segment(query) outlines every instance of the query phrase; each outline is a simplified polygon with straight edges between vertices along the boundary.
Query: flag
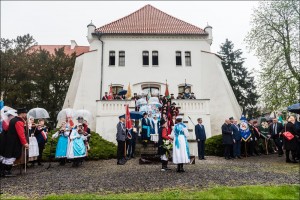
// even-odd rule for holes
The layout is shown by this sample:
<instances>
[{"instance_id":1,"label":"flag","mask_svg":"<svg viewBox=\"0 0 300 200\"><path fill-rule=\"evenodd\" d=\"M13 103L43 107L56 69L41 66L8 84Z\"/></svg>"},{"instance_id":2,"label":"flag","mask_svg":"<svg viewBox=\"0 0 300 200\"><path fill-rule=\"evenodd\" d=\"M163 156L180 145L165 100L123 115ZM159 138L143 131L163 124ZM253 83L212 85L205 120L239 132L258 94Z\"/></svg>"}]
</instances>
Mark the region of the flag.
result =
<instances>
[{"instance_id":1,"label":"flag","mask_svg":"<svg viewBox=\"0 0 300 200\"><path fill-rule=\"evenodd\" d=\"M243 140L246 141L251 137L251 133L249 129L249 126L247 120L244 115L242 115L240 121L241 119L240 128L240 133Z\"/></svg>"},{"instance_id":2,"label":"flag","mask_svg":"<svg viewBox=\"0 0 300 200\"><path fill-rule=\"evenodd\" d=\"M129 105L127 103L125 106L125 111L126 109L125 114L125 124L127 132L127 138L130 139L132 138L131 130L132 128L132 121L130 117Z\"/></svg>"},{"instance_id":3,"label":"flag","mask_svg":"<svg viewBox=\"0 0 300 200\"><path fill-rule=\"evenodd\" d=\"M128 89L126 95L126 99L131 99L132 94L131 93L131 89L130 84L129 82Z\"/></svg>"},{"instance_id":4,"label":"flag","mask_svg":"<svg viewBox=\"0 0 300 200\"><path fill-rule=\"evenodd\" d=\"M112 84L111 83L108 97L108 100L112 100L113 98Z\"/></svg>"},{"instance_id":5,"label":"flag","mask_svg":"<svg viewBox=\"0 0 300 200\"><path fill-rule=\"evenodd\" d=\"M169 90L168 89L168 85L166 81L166 85L165 96L166 98L170 98Z\"/></svg>"},{"instance_id":6,"label":"flag","mask_svg":"<svg viewBox=\"0 0 300 200\"><path fill-rule=\"evenodd\" d=\"M280 122L283 126L284 124L284 123L283 119L281 115L280 114L278 118L278 122Z\"/></svg>"}]
</instances>

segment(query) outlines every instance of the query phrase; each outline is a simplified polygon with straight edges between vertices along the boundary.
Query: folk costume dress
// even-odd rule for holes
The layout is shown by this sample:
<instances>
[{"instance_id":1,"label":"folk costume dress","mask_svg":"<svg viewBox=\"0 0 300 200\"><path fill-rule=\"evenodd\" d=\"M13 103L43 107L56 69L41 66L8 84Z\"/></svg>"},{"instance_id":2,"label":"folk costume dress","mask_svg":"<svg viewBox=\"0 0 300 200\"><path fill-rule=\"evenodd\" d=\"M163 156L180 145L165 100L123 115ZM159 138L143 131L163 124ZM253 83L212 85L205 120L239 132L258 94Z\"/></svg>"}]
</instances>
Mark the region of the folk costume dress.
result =
<instances>
[{"instance_id":1,"label":"folk costume dress","mask_svg":"<svg viewBox=\"0 0 300 200\"><path fill-rule=\"evenodd\" d=\"M28 161L33 161L38 159L39 153L39 148L37 140L35 136L34 137L35 128L37 127L33 127L31 123L28 123L29 142L29 146Z\"/></svg>"},{"instance_id":2,"label":"folk costume dress","mask_svg":"<svg viewBox=\"0 0 300 200\"><path fill-rule=\"evenodd\" d=\"M80 135L76 129L73 129L69 138L70 138L70 140L67 153L67 158L71 159L85 157L86 155L86 147L84 143L84 140L88 139L87 138L81 134Z\"/></svg>"},{"instance_id":3,"label":"folk costume dress","mask_svg":"<svg viewBox=\"0 0 300 200\"><path fill-rule=\"evenodd\" d=\"M59 137L58 142L56 147L56 151L55 156L57 158L66 158L67 156L68 145L69 141L68 143L69 137L68 139L69 134L70 134L68 130L64 131L57 131L52 137L52 138L56 138Z\"/></svg>"},{"instance_id":4,"label":"folk costume dress","mask_svg":"<svg viewBox=\"0 0 300 200\"><path fill-rule=\"evenodd\" d=\"M175 138L173 140L173 163L176 164L189 163L190 161L189 144L188 146L187 138L189 135L186 125L185 125L181 122L177 124L176 124L173 129L171 134L171 138Z\"/></svg>"}]
</instances>

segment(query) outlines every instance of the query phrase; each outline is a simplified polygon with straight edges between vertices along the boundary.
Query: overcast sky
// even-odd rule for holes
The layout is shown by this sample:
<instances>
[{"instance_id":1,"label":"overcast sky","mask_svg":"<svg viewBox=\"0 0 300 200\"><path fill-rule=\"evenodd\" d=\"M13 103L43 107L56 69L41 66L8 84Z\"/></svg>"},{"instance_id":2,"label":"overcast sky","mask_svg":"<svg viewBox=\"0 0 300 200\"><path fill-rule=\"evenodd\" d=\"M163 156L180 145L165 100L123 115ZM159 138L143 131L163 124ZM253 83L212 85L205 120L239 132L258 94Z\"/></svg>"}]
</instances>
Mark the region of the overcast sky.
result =
<instances>
[{"instance_id":1,"label":"overcast sky","mask_svg":"<svg viewBox=\"0 0 300 200\"><path fill-rule=\"evenodd\" d=\"M240 48L243 52L243 57L246 57L245 65L250 71L252 68L259 69L258 59L252 53L248 53L245 42L243 41L245 36L250 29L250 21L253 8L258 5L258 1L160 1L68 1L62 2L56 1L52 2L48 1L1 1L1 37L11 39L28 33L32 35L39 44L70 44L70 40L75 39L78 45L89 45L86 39L87 31L87 26L92 19L97 28L111 22L128 15L146 5L149 4L175 17L204 29L207 23L213 27L213 43L211 47L212 52L219 52L221 43L224 43L226 38L232 41L235 45L235 49Z\"/></svg>"}]
</instances>

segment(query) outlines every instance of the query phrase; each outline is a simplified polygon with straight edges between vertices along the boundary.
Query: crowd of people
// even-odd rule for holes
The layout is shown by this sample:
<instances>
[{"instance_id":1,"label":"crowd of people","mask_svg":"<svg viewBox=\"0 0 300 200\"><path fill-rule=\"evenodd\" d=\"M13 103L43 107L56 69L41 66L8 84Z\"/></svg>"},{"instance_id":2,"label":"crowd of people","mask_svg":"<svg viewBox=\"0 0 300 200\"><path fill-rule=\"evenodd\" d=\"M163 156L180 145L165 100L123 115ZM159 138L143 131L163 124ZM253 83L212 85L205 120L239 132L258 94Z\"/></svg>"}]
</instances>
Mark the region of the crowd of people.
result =
<instances>
[{"instance_id":1,"label":"crowd of people","mask_svg":"<svg viewBox=\"0 0 300 200\"><path fill-rule=\"evenodd\" d=\"M5 118L2 122L2 130L0 134L0 176L10 177L14 175L11 172L13 165L22 164L27 167L34 167L35 163L41 166L42 165L42 157L45 146L49 139L48 136L48 129L43 118L37 119L36 124L34 118L29 116L27 120L27 110L24 108L20 108L16 110L11 109L4 113ZM62 122L57 132L53 134L51 139L58 138L58 143L57 143L55 156L59 161L61 166L66 164L66 160L73 161L73 167L78 167L82 162L84 157L88 156L90 133L87 121L82 117L77 118L78 122L77 125L73 124L72 117L66 117L66 120ZM32 163L29 166L28 163Z\"/></svg>"},{"instance_id":2,"label":"crowd of people","mask_svg":"<svg viewBox=\"0 0 300 200\"><path fill-rule=\"evenodd\" d=\"M277 153L279 157L283 156L285 149L285 157L287 163L297 163L300 158L300 122L296 120L296 116L289 116L286 123L284 125L283 121L279 121L275 118L268 120L264 118L261 119L261 123L259 125L258 120L253 119L249 119L247 123L248 123L250 134L248 138L242 138L240 132L241 126L236 119L230 118L225 120L225 122L222 126L222 139L224 147L224 156L227 160L236 158L241 159L243 154L244 157L251 156L259 156L262 154L272 154ZM293 135L291 136L285 136L288 131L288 135Z\"/></svg>"}]
</instances>

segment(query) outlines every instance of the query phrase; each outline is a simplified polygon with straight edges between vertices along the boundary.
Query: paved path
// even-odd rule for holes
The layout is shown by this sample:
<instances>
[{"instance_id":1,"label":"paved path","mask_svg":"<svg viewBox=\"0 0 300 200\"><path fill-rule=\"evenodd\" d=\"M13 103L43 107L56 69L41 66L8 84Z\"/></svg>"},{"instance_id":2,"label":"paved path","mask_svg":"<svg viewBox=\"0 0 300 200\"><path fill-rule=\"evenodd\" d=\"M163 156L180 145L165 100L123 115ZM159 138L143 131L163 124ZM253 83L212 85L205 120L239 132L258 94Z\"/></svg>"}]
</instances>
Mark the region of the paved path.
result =
<instances>
[{"instance_id":1,"label":"paved path","mask_svg":"<svg viewBox=\"0 0 300 200\"><path fill-rule=\"evenodd\" d=\"M264 155L257 157L245 158L241 160L232 160L228 161L223 158L217 157L207 157L207 160L196 160L196 165L185 165L186 173L176 173L176 165L170 165L171 171L165 172L160 172L160 165L138 165L138 159L129 160L124 166L116 165L116 160L110 160L92 161L86 162L78 168L72 168L70 162L65 166L59 166L58 163L52 163L53 168L46 170L47 163L42 167L38 166L28 169L27 174L19 175L17 177L1 179L2 192L6 194L33 197L38 197L53 193L103 193L108 191L115 192L146 191L151 191L164 188L183 187L189 188L192 187L200 188L209 187L217 185L226 185L231 186L264 184L268 185L272 184L295 184L299 183L299 164L292 164L286 163L283 157L280 158L275 155ZM16 169L13 173L19 173Z\"/></svg>"}]
</instances>

